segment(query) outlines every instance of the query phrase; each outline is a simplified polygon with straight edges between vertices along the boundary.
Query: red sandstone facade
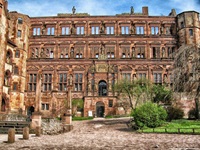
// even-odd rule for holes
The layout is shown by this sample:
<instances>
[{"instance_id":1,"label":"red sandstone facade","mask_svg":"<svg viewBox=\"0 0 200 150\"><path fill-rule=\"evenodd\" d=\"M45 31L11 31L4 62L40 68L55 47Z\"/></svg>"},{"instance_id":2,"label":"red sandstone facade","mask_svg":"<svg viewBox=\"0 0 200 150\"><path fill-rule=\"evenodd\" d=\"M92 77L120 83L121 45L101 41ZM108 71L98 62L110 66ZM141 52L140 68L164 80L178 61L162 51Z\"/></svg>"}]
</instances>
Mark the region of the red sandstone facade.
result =
<instances>
[{"instance_id":1,"label":"red sandstone facade","mask_svg":"<svg viewBox=\"0 0 200 150\"><path fill-rule=\"evenodd\" d=\"M3 61L0 74L1 79L0 84L0 95L1 113L8 113L14 111L22 111L23 114L30 114L35 110L42 112L43 117L57 116L63 113L63 109L66 109L66 102L69 96L68 89L72 88L71 94L72 100L77 99L84 102L84 106L83 115L102 117L106 115L117 114L123 113L123 110L118 103L116 95L112 87L118 81L124 78L128 78L132 80L140 78L146 78L157 84L164 84L172 85L172 66L174 54L182 44L196 44L200 41L199 20L199 13L193 11L189 12L184 12L176 16L174 9L169 16L149 16L147 7L142 7L142 13L131 13L112 16L91 16L88 14L78 14L74 12L71 14L61 14L51 17L31 17L14 12L6 13L6 3L1 0L2 5L1 12L1 24L5 26L4 34L1 34L1 42L5 46L1 48L1 57ZM7 52L10 52L10 64L6 61L8 57ZM41 106L37 105L40 100ZM17 67L16 71L13 67Z\"/></svg>"}]
</instances>

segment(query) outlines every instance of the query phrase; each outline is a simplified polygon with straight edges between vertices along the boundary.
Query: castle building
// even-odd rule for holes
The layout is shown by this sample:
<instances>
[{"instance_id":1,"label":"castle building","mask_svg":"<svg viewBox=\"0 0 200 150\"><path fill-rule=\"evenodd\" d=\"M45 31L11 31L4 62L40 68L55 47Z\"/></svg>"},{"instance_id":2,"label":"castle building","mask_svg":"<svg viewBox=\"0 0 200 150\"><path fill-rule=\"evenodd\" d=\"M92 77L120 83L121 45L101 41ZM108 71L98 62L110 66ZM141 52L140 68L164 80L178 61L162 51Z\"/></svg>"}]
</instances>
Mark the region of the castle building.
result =
<instances>
[{"instance_id":1,"label":"castle building","mask_svg":"<svg viewBox=\"0 0 200 150\"><path fill-rule=\"evenodd\" d=\"M200 29L199 13L194 11L183 12L177 15L173 8L169 16L150 16L148 12L148 7L142 7L142 13L135 13L132 8L130 13L118 14L114 16L91 16L86 13L77 13L73 8L72 13L60 14L56 16L38 17L31 17L14 11L8 13L6 0L0 0L0 58L1 62L0 69L0 113L4 114L18 112L29 115L36 109L43 113L43 117L48 117L60 115L65 107L68 96L70 87L72 100L78 100L83 101L84 105L83 112L83 116L91 116L102 117L106 115L122 113L122 109L118 103L116 95L113 89L114 84L120 80L125 78L131 80L143 78L147 78L156 84L164 84L172 85L172 66L175 54L181 45L186 44L200 44Z\"/></svg>"}]
</instances>

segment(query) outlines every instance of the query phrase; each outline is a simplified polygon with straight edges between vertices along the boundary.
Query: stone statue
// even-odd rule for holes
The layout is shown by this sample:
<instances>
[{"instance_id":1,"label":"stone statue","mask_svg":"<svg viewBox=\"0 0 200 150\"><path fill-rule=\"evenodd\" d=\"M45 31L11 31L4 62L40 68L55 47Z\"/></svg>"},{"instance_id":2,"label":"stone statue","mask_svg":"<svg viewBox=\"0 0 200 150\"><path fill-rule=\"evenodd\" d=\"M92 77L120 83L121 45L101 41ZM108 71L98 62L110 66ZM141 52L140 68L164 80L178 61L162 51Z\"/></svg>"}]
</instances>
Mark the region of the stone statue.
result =
<instances>
[{"instance_id":1,"label":"stone statue","mask_svg":"<svg viewBox=\"0 0 200 150\"><path fill-rule=\"evenodd\" d=\"M105 25L103 21L101 23L100 33L104 33L105 29Z\"/></svg>"},{"instance_id":2,"label":"stone statue","mask_svg":"<svg viewBox=\"0 0 200 150\"><path fill-rule=\"evenodd\" d=\"M101 54L105 54L105 47L103 43L102 42L100 50Z\"/></svg>"},{"instance_id":3,"label":"stone statue","mask_svg":"<svg viewBox=\"0 0 200 150\"><path fill-rule=\"evenodd\" d=\"M72 10L72 14L75 14L76 10L75 6L73 6Z\"/></svg>"},{"instance_id":4,"label":"stone statue","mask_svg":"<svg viewBox=\"0 0 200 150\"><path fill-rule=\"evenodd\" d=\"M135 49L136 48L132 47L132 58L136 57L135 56Z\"/></svg>"},{"instance_id":5,"label":"stone statue","mask_svg":"<svg viewBox=\"0 0 200 150\"><path fill-rule=\"evenodd\" d=\"M46 26L43 22L42 29L42 35L45 35L46 31Z\"/></svg>"},{"instance_id":6,"label":"stone statue","mask_svg":"<svg viewBox=\"0 0 200 150\"><path fill-rule=\"evenodd\" d=\"M74 58L74 48L72 46L70 53L70 57L73 58Z\"/></svg>"},{"instance_id":7,"label":"stone statue","mask_svg":"<svg viewBox=\"0 0 200 150\"><path fill-rule=\"evenodd\" d=\"M76 33L74 32L75 30L75 26L73 21L71 25L70 33L72 34Z\"/></svg>"},{"instance_id":8,"label":"stone statue","mask_svg":"<svg viewBox=\"0 0 200 150\"><path fill-rule=\"evenodd\" d=\"M135 25L132 21L131 24L131 34L135 34Z\"/></svg>"},{"instance_id":9,"label":"stone statue","mask_svg":"<svg viewBox=\"0 0 200 150\"><path fill-rule=\"evenodd\" d=\"M134 9L132 5L131 7L130 14L134 14Z\"/></svg>"}]
</instances>

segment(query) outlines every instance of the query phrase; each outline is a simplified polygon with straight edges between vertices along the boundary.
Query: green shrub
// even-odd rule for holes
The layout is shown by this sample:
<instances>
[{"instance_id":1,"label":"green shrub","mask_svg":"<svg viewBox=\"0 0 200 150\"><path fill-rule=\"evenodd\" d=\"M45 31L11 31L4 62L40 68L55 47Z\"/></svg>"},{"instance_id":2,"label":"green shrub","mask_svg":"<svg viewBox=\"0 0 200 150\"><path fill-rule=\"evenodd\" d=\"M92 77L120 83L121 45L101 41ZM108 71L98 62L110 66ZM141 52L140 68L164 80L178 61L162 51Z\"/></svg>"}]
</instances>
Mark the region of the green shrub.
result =
<instances>
[{"instance_id":1,"label":"green shrub","mask_svg":"<svg viewBox=\"0 0 200 150\"><path fill-rule=\"evenodd\" d=\"M168 108L167 109L167 113L168 115L167 120L169 121L178 119L182 119L184 115L184 112L181 108L177 107L170 107Z\"/></svg>"},{"instance_id":2,"label":"green shrub","mask_svg":"<svg viewBox=\"0 0 200 150\"><path fill-rule=\"evenodd\" d=\"M137 127L141 128L145 126L152 128L154 128L160 126L164 122L167 117L167 113L165 109L160 106L157 105L157 104L149 102L146 103L137 108L136 109L133 114L134 120Z\"/></svg>"}]
</instances>

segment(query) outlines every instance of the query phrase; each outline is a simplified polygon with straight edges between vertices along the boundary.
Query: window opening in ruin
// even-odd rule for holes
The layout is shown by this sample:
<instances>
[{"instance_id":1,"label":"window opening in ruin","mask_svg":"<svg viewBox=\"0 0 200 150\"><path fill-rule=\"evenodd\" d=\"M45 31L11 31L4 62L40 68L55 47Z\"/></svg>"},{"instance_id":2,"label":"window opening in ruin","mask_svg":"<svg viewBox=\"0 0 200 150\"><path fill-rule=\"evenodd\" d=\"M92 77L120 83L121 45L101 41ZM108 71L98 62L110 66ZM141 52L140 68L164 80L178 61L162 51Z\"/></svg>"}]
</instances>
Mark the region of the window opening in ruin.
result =
<instances>
[{"instance_id":1,"label":"window opening in ruin","mask_svg":"<svg viewBox=\"0 0 200 150\"><path fill-rule=\"evenodd\" d=\"M122 79L125 80L131 81L131 73L122 73Z\"/></svg>"},{"instance_id":2,"label":"window opening in ruin","mask_svg":"<svg viewBox=\"0 0 200 150\"><path fill-rule=\"evenodd\" d=\"M153 74L154 78L154 84L162 84L162 74L160 73L155 73Z\"/></svg>"},{"instance_id":3,"label":"window opening in ruin","mask_svg":"<svg viewBox=\"0 0 200 150\"><path fill-rule=\"evenodd\" d=\"M151 34L154 35L158 35L159 33L159 27L157 26L152 26L151 29Z\"/></svg>"},{"instance_id":4,"label":"window opening in ruin","mask_svg":"<svg viewBox=\"0 0 200 150\"><path fill-rule=\"evenodd\" d=\"M10 71L8 69L5 73L4 78L4 84L5 86L9 86L10 84Z\"/></svg>"},{"instance_id":5,"label":"window opening in ruin","mask_svg":"<svg viewBox=\"0 0 200 150\"><path fill-rule=\"evenodd\" d=\"M18 84L19 83L15 82L13 84L13 91L17 91L18 89Z\"/></svg>"},{"instance_id":6,"label":"window opening in ruin","mask_svg":"<svg viewBox=\"0 0 200 150\"><path fill-rule=\"evenodd\" d=\"M65 58L69 58L68 53L67 55L66 53Z\"/></svg>"},{"instance_id":7,"label":"window opening in ruin","mask_svg":"<svg viewBox=\"0 0 200 150\"><path fill-rule=\"evenodd\" d=\"M111 107L113 107L113 100L109 100L108 106Z\"/></svg>"},{"instance_id":8,"label":"window opening in ruin","mask_svg":"<svg viewBox=\"0 0 200 150\"><path fill-rule=\"evenodd\" d=\"M62 27L62 35L69 35L70 31L69 33L70 29L69 27Z\"/></svg>"},{"instance_id":9,"label":"window opening in ruin","mask_svg":"<svg viewBox=\"0 0 200 150\"><path fill-rule=\"evenodd\" d=\"M124 53L122 53L122 58L126 58L126 54Z\"/></svg>"},{"instance_id":10,"label":"window opening in ruin","mask_svg":"<svg viewBox=\"0 0 200 150\"><path fill-rule=\"evenodd\" d=\"M6 110L6 104L4 98L2 98L1 107L1 112L5 112Z\"/></svg>"},{"instance_id":11,"label":"window opening in ruin","mask_svg":"<svg viewBox=\"0 0 200 150\"><path fill-rule=\"evenodd\" d=\"M17 50L15 52L15 58L19 58L20 56L20 52L21 51Z\"/></svg>"},{"instance_id":12,"label":"window opening in ruin","mask_svg":"<svg viewBox=\"0 0 200 150\"><path fill-rule=\"evenodd\" d=\"M11 62L11 52L9 51L7 51L6 57L6 61L9 65Z\"/></svg>"},{"instance_id":13,"label":"window opening in ruin","mask_svg":"<svg viewBox=\"0 0 200 150\"><path fill-rule=\"evenodd\" d=\"M18 30L17 35L17 37L21 37L21 35L22 31L20 30Z\"/></svg>"},{"instance_id":14,"label":"window opening in ruin","mask_svg":"<svg viewBox=\"0 0 200 150\"><path fill-rule=\"evenodd\" d=\"M104 81L100 81L99 84L99 96L107 96L107 83Z\"/></svg>"},{"instance_id":15,"label":"window opening in ruin","mask_svg":"<svg viewBox=\"0 0 200 150\"><path fill-rule=\"evenodd\" d=\"M193 29L189 29L189 35L192 36L193 36Z\"/></svg>"},{"instance_id":16,"label":"window opening in ruin","mask_svg":"<svg viewBox=\"0 0 200 150\"><path fill-rule=\"evenodd\" d=\"M23 24L23 19L22 18L18 18L18 24Z\"/></svg>"},{"instance_id":17,"label":"window opening in ruin","mask_svg":"<svg viewBox=\"0 0 200 150\"><path fill-rule=\"evenodd\" d=\"M97 26L93 26L91 32L91 34L95 35L93 34L99 34L99 27Z\"/></svg>"},{"instance_id":18,"label":"window opening in ruin","mask_svg":"<svg viewBox=\"0 0 200 150\"><path fill-rule=\"evenodd\" d=\"M50 53L49 59L50 58L54 58L54 54L52 50Z\"/></svg>"},{"instance_id":19,"label":"window opening in ruin","mask_svg":"<svg viewBox=\"0 0 200 150\"><path fill-rule=\"evenodd\" d=\"M40 35L40 28L33 28L33 34L34 36L39 35Z\"/></svg>"},{"instance_id":20,"label":"window opening in ruin","mask_svg":"<svg viewBox=\"0 0 200 150\"><path fill-rule=\"evenodd\" d=\"M99 58L99 53L96 53L95 58Z\"/></svg>"},{"instance_id":21,"label":"window opening in ruin","mask_svg":"<svg viewBox=\"0 0 200 150\"><path fill-rule=\"evenodd\" d=\"M185 24L184 26L184 22L181 22L181 28L184 28Z\"/></svg>"},{"instance_id":22,"label":"window opening in ruin","mask_svg":"<svg viewBox=\"0 0 200 150\"><path fill-rule=\"evenodd\" d=\"M136 26L136 34L144 34L144 27L142 26Z\"/></svg>"},{"instance_id":23,"label":"window opening in ruin","mask_svg":"<svg viewBox=\"0 0 200 150\"><path fill-rule=\"evenodd\" d=\"M30 74L29 77L28 90L31 91L36 91L37 78L37 74Z\"/></svg>"},{"instance_id":24,"label":"window opening in ruin","mask_svg":"<svg viewBox=\"0 0 200 150\"><path fill-rule=\"evenodd\" d=\"M54 35L55 29L54 27L48 27L47 30L47 35Z\"/></svg>"},{"instance_id":25,"label":"window opening in ruin","mask_svg":"<svg viewBox=\"0 0 200 150\"><path fill-rule=\"evenodd\" d=\"M19 75L19 70L18 66L14 66L14 73L15 75Z\"/></svg>"},{"instance_id":26,"label":"window opening in ruin","mask_svg":"<svg viewBox=\"0 0 200 150\"><path fill-rule=\"evenodd\" d=\"M129 34L129 27L127 26L122 26L121 29L121 34Z\"/></svg>"},{"instance_id":27,"label":"window opening in ruin","mask_svg":"<svg viewBox=\"0 0 200 150\"><path fill-rule=\"evenodd\" d=\"M44 74L43 77L43 91L51 91L52 87L52 74Z\"/></svg>"},{"instance_id":28,"label":"window opening in ruin","mask_svg":"<svg viewBox=\"0 0 200 150\"><path fill-rule=\"evenodd\" d=\"M78 26L80 27L77 27L76 31L77 35L84 35L84 27L82 26Z\"/></svg>"},{"instance_id":29,"label":"window opening in ruin","mask_svg":"<svg viewBox=\"0 0 200 150\"><path fill-rule=\"evenodd\" d=\"M49 104L43 103L42 104L42 110L49 110Z\"/></svg>"},{"instance_id":30,"label":"window opening in ruin","mask_svg":"<svg viewBox=\"0 0 200 150\"><path fill-rule=\"evenodd\" d=\"M114 27L113 26L110 26L106 27L106 34L114 34Z\"/></svg>"},{"instance_id":31,"label":"window opening in ruin","mask_svg":"<svg viewBox=\"0 0 200 150\"><path fill-rule=\"evenodd\" d=\"M78 91L82 91L82 84L83 80L82 82L83 74L81 73L75 73L75 80L74 87L75 89L73 90Z\"/></svg>"},{"instance_id":32,"label":"window opening in ruin","mask_svg":"<svg viewBox=\"0 0 200 150\"><path fill-rule=\"evenodd\" d=\"M65 73L60 73L59 76L59 91L66 91L67 89L67 74Z\"/></svg>"},{"instance_id":33,"label":"window opening in ruin","mask_svg":"<svg viewBox=\"0 0 200 150\"><path fill-rule=\"evenodd\" d=\"M61 53L60 58L63 58L63 54L62 55Z\"/></svg>"},{"instance_id":34,"label":"window opening in ruin","mask_svg":"<svg viewBox=\"0 0 200 150\"><path fill-rule=\"evenodd\" d=\"M160 48L158 47L154 47L152 48L153 50L153 58L160 58Z\"/></svg>"}]
</instances>

